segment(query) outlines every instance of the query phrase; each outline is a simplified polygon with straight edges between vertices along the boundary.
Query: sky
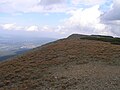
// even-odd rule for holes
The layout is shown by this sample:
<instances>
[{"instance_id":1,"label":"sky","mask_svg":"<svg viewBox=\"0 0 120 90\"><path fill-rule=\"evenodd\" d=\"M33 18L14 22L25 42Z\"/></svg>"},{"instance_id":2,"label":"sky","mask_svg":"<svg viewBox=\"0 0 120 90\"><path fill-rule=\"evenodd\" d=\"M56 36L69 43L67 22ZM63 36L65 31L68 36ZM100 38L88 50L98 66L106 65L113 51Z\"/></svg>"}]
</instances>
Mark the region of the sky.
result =
<instances>
[{"instance_id":1,"label":"sky","mask_svg":"<svg viewBox=\"0 0 120 90\"><path fill-rule=\"evenodd\" d=\"M28 35L32 36L49 37L59 38L66 37L74 33L91 35L92 34L107 35L120 37L120 0L0 0L0 36L4 33L11 33L15 35Z\"/></svg>"}]
</instances>

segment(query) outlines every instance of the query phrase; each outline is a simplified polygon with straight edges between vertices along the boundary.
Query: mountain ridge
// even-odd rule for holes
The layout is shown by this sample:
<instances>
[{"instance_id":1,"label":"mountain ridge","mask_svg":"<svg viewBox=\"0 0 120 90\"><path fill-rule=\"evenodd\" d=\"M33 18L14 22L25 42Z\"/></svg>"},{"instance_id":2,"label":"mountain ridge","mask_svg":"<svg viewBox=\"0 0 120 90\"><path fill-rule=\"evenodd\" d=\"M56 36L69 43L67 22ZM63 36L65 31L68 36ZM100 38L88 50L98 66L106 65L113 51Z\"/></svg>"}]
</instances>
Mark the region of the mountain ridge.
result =
<instances>
[{"instance_id":1,"label":"mountain ridge","mask_svg":"<svg viewBox=\"0 0 120 90\"><path fill-rule=\"evenodd\" d=\"M0 90L7 90L5 89L14 90L18 89L21 90L91 90L104 90L102 89L109 90L119 90L120 86L120 56L120 45L115 45L108 42L98 41L95 40L79 39L69 37L46 44L31 50L28 52L24 54L7 61L4 62L0 62Z\"/></svg>"}]
</instances>

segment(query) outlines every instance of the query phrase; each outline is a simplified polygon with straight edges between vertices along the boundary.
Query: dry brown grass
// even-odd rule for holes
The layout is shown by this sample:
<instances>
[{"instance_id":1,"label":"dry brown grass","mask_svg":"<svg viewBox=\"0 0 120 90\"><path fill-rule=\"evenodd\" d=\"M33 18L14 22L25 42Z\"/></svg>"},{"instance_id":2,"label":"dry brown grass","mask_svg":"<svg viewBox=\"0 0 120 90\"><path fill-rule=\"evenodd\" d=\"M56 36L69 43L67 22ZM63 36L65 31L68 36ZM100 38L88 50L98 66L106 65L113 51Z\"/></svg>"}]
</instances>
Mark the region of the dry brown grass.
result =
<instances>
[{"instance_id":1,"label":"dry brown grass","mask_svg":"<svg viewBox=\"0 0 120 90\"><path fill-rule=\"evenodd\" d=\"M11 60L5 62L1 62L0 65L0 90L120 90L120 45L111 45L113 44L97 41L84 40L68 39L64 39L41 47L35 49L23 55L17 57Z\"/></svg>"}]
</instances>

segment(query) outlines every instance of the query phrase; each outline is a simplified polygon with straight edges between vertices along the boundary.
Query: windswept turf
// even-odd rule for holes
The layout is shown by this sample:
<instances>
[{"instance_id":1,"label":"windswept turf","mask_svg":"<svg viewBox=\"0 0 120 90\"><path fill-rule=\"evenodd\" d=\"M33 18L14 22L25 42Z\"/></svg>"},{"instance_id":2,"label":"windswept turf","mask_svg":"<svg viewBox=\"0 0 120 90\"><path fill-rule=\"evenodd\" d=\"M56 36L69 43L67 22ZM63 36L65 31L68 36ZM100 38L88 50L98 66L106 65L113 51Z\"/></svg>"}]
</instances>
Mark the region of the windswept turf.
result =
<instances>
[{"instance_id":1,"label":"windswept turf","mask_svg":"<svg viewBox=\"0 0 120 90\"><path fill-rule=\"evenodd\" d=\"M115 45L107 42L97 41L95 40L79 39L78 34L78 36L74 35L76 37L69 37L69 38L56 41L42 46L34 49L30 51L25 54L12 59L8 61L2 62L0 64L0 90L120 90L120 45Z\"/></svg>"},{"instance_id":2,"label":"windswept turf","mask_svg":"<svg viewBox=\"0 0 120 90\"><path fill-rule=\"evenodd\" d=\"M87 35L77 34L73 34L69 36L68 39L82 39L93 40L106 42L110 42L112 44L120 45L120 38L110 36L98 35Z\"/></svg>"}]
</instances>

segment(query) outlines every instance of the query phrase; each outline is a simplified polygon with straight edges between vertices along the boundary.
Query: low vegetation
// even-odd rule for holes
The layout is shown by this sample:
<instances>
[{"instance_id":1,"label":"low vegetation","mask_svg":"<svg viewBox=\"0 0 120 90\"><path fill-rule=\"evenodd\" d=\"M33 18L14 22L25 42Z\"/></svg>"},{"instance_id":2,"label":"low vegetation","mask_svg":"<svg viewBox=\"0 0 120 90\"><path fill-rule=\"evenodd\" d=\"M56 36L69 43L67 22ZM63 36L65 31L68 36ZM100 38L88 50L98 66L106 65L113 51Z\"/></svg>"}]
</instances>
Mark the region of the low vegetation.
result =
<instances>
[{"instance_id":1,"label":"low vegetation","mask_svg":"<svg viewBox=\"0 0 120 90\"><path fill-rule=\"evenodd\" d=\"M109 42L112 44L120 45L120 38L115 38L111 36L107 36L97 35L93 35L89 36L86 36L81 38L81 39L94 40L100 41Z\"/></svg>"},{"instance_id":2,"label":"low vegetation","mask_svg":"<svg viewBox=\"0 0 120 90\"><path fill-rule=\"evenodd\" d=\"M74 35L74 37L70 37L66 39L59 40L42 46L34 49L24 54L6 61L2 62L0 62L0 90L120 90L120 45L115 45L108 42L98 41L95 40L79 39L78 35ZM109 38L113 38L111 37L106 37Z\"/></svg>"}]
</instances>

